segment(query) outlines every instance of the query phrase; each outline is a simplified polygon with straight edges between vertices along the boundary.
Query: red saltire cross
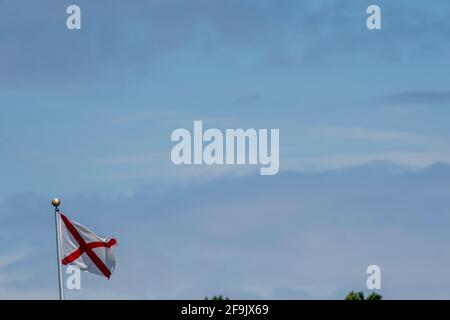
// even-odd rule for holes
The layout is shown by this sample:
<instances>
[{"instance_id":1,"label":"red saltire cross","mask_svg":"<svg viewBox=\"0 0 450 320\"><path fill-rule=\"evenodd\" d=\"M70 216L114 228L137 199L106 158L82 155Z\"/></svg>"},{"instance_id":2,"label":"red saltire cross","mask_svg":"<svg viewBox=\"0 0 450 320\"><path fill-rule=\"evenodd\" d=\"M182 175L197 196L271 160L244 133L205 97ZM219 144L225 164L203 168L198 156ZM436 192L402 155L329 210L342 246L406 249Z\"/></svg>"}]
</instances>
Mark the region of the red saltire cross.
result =
<instances>
[{"instance_id":1,"label":"red saltire cross","mask_svg":"<svg viewBox=\"0 0 450 320\"><path fill-rule=\"evenodd\" d=\"M78 243L80 247L67 256L62 260L62 264L66 265L76 260L84 253L86 253L92 261L103 274L109 279L111 275L111 273L107 267L101 259L97 255L92 249L102 247L110 248L117 244L116 239L111 239L107 242L95 242L87 243L82 237L78 231L68 218L65 215L61 214L60 215L67 229Z\"/></svg>"}]
</instances>

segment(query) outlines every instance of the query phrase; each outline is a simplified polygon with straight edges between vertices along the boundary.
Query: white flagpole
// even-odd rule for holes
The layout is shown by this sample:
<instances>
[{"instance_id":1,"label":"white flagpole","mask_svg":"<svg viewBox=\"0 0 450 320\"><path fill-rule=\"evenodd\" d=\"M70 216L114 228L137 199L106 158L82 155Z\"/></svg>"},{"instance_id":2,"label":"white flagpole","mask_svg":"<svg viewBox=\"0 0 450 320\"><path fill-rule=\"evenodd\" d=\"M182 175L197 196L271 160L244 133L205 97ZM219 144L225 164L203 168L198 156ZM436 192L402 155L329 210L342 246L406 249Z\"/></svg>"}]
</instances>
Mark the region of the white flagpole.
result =
<instances>
[{"instance_id":1,"label":"white flagpole","mask_svg":"<svg viewBox=\"0 0 450 320\"><path fill-rule=\"evenodd\" d=\"M57 254L57 264L58 268L59 290L59 298L60 300L64 300L64 285L63 281L62 268L61 263L62 265L61 243L61 224L59 212L59 208L58 208L61 203L62 202L58 199L56 198L52 200L52 204L55 208L55 226L56 232Z\"/></svg>"}]
</instances>

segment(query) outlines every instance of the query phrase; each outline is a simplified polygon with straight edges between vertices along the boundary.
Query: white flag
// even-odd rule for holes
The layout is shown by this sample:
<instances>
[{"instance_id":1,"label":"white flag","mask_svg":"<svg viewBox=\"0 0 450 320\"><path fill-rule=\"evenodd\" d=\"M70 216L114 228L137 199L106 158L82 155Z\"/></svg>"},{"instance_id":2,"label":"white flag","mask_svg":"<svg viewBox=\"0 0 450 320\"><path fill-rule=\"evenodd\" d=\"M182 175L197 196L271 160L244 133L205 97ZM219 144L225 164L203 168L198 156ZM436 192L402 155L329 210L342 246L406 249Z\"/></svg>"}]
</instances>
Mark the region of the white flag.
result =
<instances>
[{"instance_id":1,"label":"white flag","mask_svg":"<svg viewBox=\"0 0 450 320\"><path fill-rule=\"evenodd\" d=\"M109 279L116 265L116 260L114 252L114 248L117 244L116 239L102 238L98 236L88 229L76 222L70 220L64 215L60 213L62 232L62 255L63 257L62 264L67 265L69 264L78 266L81 270L104 276Z\"/></svg>"}]
</instances>

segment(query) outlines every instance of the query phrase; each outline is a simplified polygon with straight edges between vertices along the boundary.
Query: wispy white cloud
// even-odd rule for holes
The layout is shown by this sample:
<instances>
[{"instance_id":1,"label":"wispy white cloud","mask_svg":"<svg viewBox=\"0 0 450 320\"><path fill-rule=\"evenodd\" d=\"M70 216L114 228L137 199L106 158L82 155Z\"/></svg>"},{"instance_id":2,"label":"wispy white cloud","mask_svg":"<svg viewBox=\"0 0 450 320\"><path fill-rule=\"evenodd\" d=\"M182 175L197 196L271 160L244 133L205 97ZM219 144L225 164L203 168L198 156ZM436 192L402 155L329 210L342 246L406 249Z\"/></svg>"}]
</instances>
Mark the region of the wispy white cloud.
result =
<instances>
[{"instance_id":1,"label":"wispy white cloud","mask_svg":"<svg viewBox=\"0 0 450 320\"><path fill-rule=\"evenodd\" d=\"M5 284L15 282L22 282L29 278L29 274L20 272L6 272L4 273L0 273L0 284Z\"/></svg>"},{"instance_id":2,"label":"wispy white cloud","mask_svg":"<svg viewBox=\"0 0 450 320\"><path fill-rule=\"evenodd\" d=\"M169 179L169 181L175 180L179 182L204 182L221 177L233 177L246 176L255 172L259 168L252 165L218 165L210 166L204 165L200 166L194 165L184 165L178 166L173 164L170 159L170 154L165 151L160 153L156 153L140 154L101 159L95 164L102 166L111 166L111 168L118 168L120 169L108 174L108 179L119 181L141 179L160 178Z\"/></svg>"},{"instance_id":3,"label":"wispy white cloud","mask_svg":"<svg viewBox=\"0 0 450 320\"><path fill-rule=\"evenodd\" d=\"M24 260L32 255L32 254L31 250L25 249L21 249L23 250L18 250L14 251L4 254L0 255L0 268L4 268L9 266L13 264Z\"/></svg>"},{"instance_id":4,"label":"wispy white cloud","mask_svg":"<svg viewBox=\"0 0 450 320\"><path fill-rule=\"evenodd\" d=\"M20 249L4 254L0 255L0 285L7 285L13 283L22 282L27 280L30 275L30 271L26 270L25 271L21 270L12 269L12 270L7 269L7 268L23 261L33 255L32 251L29 249ZM4 293L0 289L0 299ZM13 299L11 296L6 295L5 298Z\"/></svg>"},{"instance_id":5,"label":"wispy white cloud","mask_svg":"<svg viewBox=\"0 0 450 320\"><path fill-rule=\"evenodd\" d=\"M321 170L338 169L367 164L371 162L382 161L391 162L408 167L420 168L428 166L436 162L450 162L450 143L440 137L424 135L408 132L371 129L362 127L345 127L319 126L308 129L310 136L324 138L332 141L339 140L345 141L349 140L367 142L366 146L370 148L370 143L377 144L377 150L361 152L332 153L324 155L285 159L284 164L284 169L312 170ZM391 146L402 147L402 149L393 151ZM383 149L379 149L380 143Z\"/></svg>"},{"instance_id":6,"label":"wispy white cloud","mask_svg":"<svg viewBox=\"0 0 450 320\"><path fill-rule=\"evenodd\" d=\"M444 103L448 103L450 100L450 91L423 90L419 91L414 91L400 92L382 96L377 99L379 102L390 105L430 105Z\"/></svg>"},{"instance_id":7,"label":"wispy white cloud","mask_svg":"<svg viewBox=\"0 0 450 320\"><path fill-rule=\"evenodd\" d=\"M4 289L0 287L0 299L5 300L17 300L15 299L24 300L42 300L46 299L50 300L53 299L57 299L58 295L56 290L50 291L52 290L44 290L40 289L28 290L22 290L11 288Z\"/></svg>"},{"instance_id":8,"label":"wispy white cloud","mask_svg":"<svg viewBox=\"0 0 450 320\"><path fill-rule=\"evenodd\" d=\"M323 156L311 157L307 157L297 160L288 160L284 162L284 169L311 170L321 171L319 170L339 169L368 164L372 162L383 161L395 163L404 166L414 168L423 168L438 162L450 163L450 152L418 151L406 151L404 152L386 152L338 154Z\"/></svg>"},{"instance_id":9,"label":"wispy white cloud","mask_svg":"<svg viewBox=\"0 0 450 320\"><path fill-rule=\"evenodd\" d=\"M311 134L323 137L341 139L361 140L375 142L388 142L404 144L412 144L429 145L444 144L440 139L408 132L377 130L358 127L324 127L316 127L309 130Z\"/></svg>"},{"instance_id":10,"label":"wispy white cloud","mask_svg":"<svg viewBox=\"0 0 450 320\"><path fill-rule=\"evenodd\" d=\"M149 153L134 154L126 155L122 155L111 157L104 158L96 160L96 164L103 165L112 165L131 164L148 163L152 161L160 161L167 158L169 156L167 152L147 152Z\"/></svg>"}]
</instances>

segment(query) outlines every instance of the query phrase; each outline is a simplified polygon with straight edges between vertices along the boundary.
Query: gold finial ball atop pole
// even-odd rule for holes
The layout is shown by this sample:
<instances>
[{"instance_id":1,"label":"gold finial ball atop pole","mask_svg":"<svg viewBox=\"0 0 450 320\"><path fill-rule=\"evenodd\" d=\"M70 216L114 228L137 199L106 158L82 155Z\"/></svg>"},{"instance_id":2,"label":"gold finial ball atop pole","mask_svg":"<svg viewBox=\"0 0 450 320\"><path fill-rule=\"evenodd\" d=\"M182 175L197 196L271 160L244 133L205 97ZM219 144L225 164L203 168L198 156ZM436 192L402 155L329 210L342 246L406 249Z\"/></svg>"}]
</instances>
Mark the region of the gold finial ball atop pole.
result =
<instances>
[{"instance_id":1,"label":"gold finial ball atop pole","mask_svg":"<svg viewBox=\"0 0 450 320\"><path fill-rule=\"evenodd\" d=\"M61 202L58 198L54 198L52 201L52 205L55 207L56 207L60 206Z\"/></svg>"}]
</instances>

